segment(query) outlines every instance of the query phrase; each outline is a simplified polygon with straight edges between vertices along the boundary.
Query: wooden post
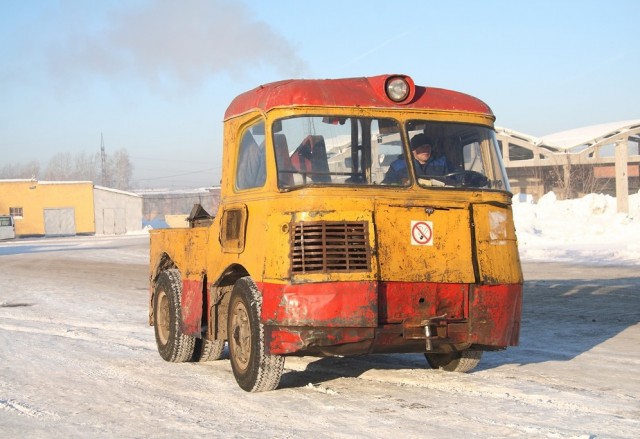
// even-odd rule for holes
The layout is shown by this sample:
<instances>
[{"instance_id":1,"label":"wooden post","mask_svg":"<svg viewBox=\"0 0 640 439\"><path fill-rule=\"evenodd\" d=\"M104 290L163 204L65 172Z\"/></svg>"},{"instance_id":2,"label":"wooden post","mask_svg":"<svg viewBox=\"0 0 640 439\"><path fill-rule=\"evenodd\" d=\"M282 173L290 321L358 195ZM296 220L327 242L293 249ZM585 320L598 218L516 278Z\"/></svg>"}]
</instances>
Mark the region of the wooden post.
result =
<instances>
[{"instance_id":1,"label":"wooden post","mask_svg":"<svg viewBox=\"0 0 640 439\"><path fill-rule=\"evenodd\" d=\"M572 170L571 157L569 153L565 151L562 157L564 161L563 168L563 175L564 195L561 199L568 199L573 198L572 177Z\"/></svg>"},{"instance_id":2,"label":"wooden post","mask_svg":"<svg viewBox=\"0 0 640 439\"><path fill-rule=\"evenodd\" d=\"M615 165L616 187L617 211L621 213L629 213L628 179L628 139L624 138L616 143L615 150Z\"/></svg>"}]
</instances>

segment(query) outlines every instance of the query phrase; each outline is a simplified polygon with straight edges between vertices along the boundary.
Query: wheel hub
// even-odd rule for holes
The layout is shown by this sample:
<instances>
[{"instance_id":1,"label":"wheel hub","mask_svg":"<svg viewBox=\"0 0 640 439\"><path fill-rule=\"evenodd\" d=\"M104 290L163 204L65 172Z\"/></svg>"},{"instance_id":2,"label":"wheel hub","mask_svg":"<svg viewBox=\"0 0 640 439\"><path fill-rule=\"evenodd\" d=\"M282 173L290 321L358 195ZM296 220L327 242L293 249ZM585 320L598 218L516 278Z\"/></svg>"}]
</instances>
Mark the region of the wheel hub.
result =
<instances>
[{"instance_id":1,"label":"wheel hub","mask_svg":"<svg viewBox=\"0 0 640 439\"><path fill-rule=\"evenodd\" d=\"M249 361L251 350L251 331L248 313L243 303L239 302L235 307L232 316L232 335L231 339L233 356L238 367L243 370L247 368Z\"/></svg>"},{"instance_id":2,"label":"wheel hub","mask_svg":"<svg viewBox=\"0 0 640 439\"><path fill-rule=\"evenodd\" d=\"M169 302L166 294L162 291L157 299L158 301L158 315L156 316L158 333L159 339L162 344L167 344L169 337L170 318L169 307Z\"/></svg>"}]
</instances>

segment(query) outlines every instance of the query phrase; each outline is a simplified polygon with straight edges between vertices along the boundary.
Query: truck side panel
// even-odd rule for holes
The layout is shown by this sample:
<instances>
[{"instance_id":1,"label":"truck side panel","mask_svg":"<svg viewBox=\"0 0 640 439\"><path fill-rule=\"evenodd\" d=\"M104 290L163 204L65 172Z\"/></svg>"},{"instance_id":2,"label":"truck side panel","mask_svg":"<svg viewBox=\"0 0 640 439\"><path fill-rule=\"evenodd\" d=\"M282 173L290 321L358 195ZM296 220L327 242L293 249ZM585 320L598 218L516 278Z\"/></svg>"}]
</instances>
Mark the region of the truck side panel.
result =
<instances>
[{"instance_id":1,"label":"truck side panel","mask_svg":"<svg viewBox=\"0 0 640 439\"><path fill-rule=\"evenodd\" d=\"M180 272L183 287L181 300L182 310L182 329L185 334L199 335L201 330L203 303L203 283L206 272L207 252L210 229L205 227L189 229L172 229L154 230L150 232L150 303L152 303L155 284L155 280L160 272L165 268L176 267ZM150 313L150 323L154 318ZM149 312L152 313L152 305Z\"/></svg>"}]
</instances>

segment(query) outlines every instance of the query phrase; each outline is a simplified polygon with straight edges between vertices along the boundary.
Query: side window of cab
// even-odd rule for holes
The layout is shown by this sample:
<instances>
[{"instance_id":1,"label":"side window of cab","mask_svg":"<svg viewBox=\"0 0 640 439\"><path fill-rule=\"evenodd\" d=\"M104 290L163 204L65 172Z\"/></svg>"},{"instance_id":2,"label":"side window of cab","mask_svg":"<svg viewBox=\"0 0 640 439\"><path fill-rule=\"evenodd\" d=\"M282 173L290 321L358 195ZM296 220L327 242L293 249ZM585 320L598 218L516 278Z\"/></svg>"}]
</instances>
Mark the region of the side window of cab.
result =
<instances>
[{"instance_id":1,"label":"side window of cab","mask_svg":"<svg viewBox=\"0 0 640 439\"><path fill-rule=\"evenodd\" d=\"M237 189L242 190L260 187L264 186L266 179L265 137L265 126L263 121L259 121L249 126L241 135L239 143L235 185Z\"/></svg>"}]
</instances>

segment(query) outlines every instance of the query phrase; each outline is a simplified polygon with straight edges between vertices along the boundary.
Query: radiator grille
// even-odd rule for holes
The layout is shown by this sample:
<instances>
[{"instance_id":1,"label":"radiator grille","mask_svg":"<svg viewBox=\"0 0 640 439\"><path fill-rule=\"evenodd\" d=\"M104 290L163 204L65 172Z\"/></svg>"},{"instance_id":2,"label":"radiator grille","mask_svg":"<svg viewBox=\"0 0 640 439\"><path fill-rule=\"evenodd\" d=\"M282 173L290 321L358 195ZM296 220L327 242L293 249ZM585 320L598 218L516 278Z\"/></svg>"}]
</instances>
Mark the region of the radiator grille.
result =
<instances>
[{"instance_id":1,"label":"radiator grille","mask_svg":"<svg viewBox=\"0 0 640 439\"><path fill-rule=\"evenodd\" d=\"M366 271L370 271L370 251L368 235L368 222L301 222L293 224L291 235L290 259L292 273L317 273Z\"/></svg>"}]
</instances>

